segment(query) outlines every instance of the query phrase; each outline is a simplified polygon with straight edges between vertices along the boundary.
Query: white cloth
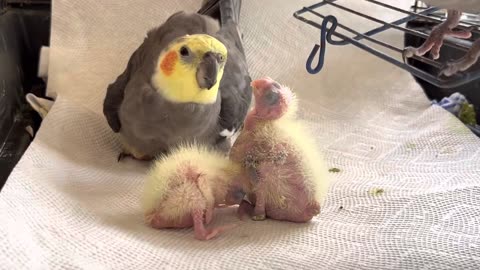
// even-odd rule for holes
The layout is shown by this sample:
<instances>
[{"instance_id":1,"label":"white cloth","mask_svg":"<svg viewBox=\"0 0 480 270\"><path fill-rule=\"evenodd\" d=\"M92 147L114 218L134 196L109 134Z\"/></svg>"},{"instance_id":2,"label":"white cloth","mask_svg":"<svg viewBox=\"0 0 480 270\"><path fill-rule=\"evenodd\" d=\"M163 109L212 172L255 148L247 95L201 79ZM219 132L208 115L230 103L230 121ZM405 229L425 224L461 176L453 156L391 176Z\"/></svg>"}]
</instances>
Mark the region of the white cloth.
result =
<instances>
[{"instance_id":1,"label":"white cloth","mask_svg":"<svg viewBox=\"0 0 480 270\"><path fill-rule=\"evenodd\" d=\"M319 32L293 18L293 11L316 1L244 1L241 22L253 78L267 75L293 87L302 99L301 113L315 128L329 167L339 168L321 214L307 225L272 221L256 222L252 221L238 222L231 209L220 210L214 224L239 223L239 227L223 234L219 238L207 242L195 241L191 230L153 230L143 224L139 198L147 165L127 159L119 164L116 160L120 147L101 113L101 106L107 85L123 70L128 58L149 27L162 23L168 15L179 9L196 10L201 1L162 1L140 0L130 3L113 0L54 0L49 70L49 91L57 93L57 100L45 119L39 132L0 194L0 268L9 269L477 269L480 264L480 141L450 113L438 107L432 107L410 75L351 46L328 47L325 68L319 75L308 75L305 70L305 61L314 43L318 42ZM360 31L369 30L373 25L335 12L341 22L356 26ZM400 47L404 38L396 32L381 35L383 40L395 41ZM368 9L370 14L389 20L397 18L378 8ZM350 1L347 5L363 8L367 5L359 1ZM373 189L383 189L385 193L374 195L368 193ZM401 6L407 9L411 1L401 1Z\"/></svg>"}]
</instances>

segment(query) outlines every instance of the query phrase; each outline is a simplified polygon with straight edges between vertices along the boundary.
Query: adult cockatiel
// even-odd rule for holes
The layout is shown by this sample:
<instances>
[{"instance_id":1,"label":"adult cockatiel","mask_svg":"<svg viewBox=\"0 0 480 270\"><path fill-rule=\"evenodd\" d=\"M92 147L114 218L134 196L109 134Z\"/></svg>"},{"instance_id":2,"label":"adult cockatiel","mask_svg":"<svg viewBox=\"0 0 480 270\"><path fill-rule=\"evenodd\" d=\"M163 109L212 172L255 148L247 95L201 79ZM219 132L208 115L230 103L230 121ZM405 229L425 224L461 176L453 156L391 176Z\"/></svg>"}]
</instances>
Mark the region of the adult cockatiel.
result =
<instances>
[{"instance_id":1,"label":"adult cockatiel","mask_svg":"<svg viewBox=\"0 0 480 270\"><path fill-rule=\"evenodd\" d=\"M172 15L159 27L149 31L143 42L132 55L125 70L107 89L103 111L109 125L115 133L119 133L124 148L118 157L131 156L136 159L149 160L161 153L168 153L171 148L182 143L195 142L213 146L226 152L230 149L229 137L241 128L252 98L248 69L237 26L241 1L237 0L221 0L218 4L209 6L217 9L221 17L220 24L212 17L195 13L178 12Z\"/></svg>"},{"instance_id":2,"label":"adult cockatiel","mask_svg":"<svg viewBox=\"0 0 480 270\"><path fill-rule=\"evenodd\" d=\"M476 13L480 12L480 0L422 0L427 4L438 7L447 9L448 11L446 20L433 29L428 39L418 48L407 47L404 51L404 57L411 57L415 55L420 56L431 50L432 55L434 59L438 59L440 50L445 36L450 36L460 38L470 38L472 34L468 31L453 31L454 28L458 26L463 12ZM451 76L460 71L466 70L476 63L480 54L480 40L476 40L473 44L471 48L464 57L452 62L448 62L445 68L440 73L440 75Z\"/></svg>"}]
</instances>

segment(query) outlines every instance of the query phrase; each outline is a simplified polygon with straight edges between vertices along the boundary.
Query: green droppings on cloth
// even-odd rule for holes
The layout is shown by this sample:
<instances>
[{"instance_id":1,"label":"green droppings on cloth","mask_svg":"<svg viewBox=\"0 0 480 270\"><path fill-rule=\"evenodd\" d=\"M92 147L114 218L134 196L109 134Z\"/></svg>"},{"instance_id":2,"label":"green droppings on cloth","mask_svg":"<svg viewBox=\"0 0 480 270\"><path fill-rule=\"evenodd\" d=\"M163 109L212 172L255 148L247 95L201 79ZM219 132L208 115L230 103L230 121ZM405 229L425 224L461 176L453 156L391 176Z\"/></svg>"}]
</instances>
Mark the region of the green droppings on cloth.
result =
<instances>
[{"instance_id":1,"label":"green droppings on cloth","mask_svg":"<svg viewBox=\"0 0 480 270\"><path fill-rule=\"evenodd\" d=\"M340 169L336 168L332 168L328 170L330 171L328 172L336 173L340 172Z\"/></svg>"},{"instance_id":2,"label":"green droppings on cloth","mask_svg":"<svg viewBox=\"0 0 480 270\"><path fill-rule=\"evenodd\" d=\"M384 194L385 190L381 188L373 188L373 189L369 191L369 194L374 196L378 196Z\"/></svg>"},{"instance_id":3,"label":"green droppings on cloth","mask_svg":"<svg viewBox=\"0 0 480 270\"><path fill-rule=\"evenodd\" d=\"M416 144L412 143L409 143L405 146L409 149L415 149L416 148Z\"/></svg>"}]
</instances>

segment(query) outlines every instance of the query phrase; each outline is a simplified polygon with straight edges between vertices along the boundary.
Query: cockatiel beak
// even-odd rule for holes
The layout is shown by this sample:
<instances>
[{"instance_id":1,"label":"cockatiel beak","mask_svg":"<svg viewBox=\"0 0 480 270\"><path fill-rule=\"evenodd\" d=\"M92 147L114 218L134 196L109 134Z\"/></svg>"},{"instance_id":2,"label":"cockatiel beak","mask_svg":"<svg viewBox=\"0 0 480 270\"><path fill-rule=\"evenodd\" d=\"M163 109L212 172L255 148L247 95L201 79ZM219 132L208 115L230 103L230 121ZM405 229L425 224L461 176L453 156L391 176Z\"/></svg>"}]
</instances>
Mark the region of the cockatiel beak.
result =
<instances>
[{"instance_id":1,"label":"cockatiel beak","mask_svg":"<svg viewBox=\"0 0 480 270\"><path fill-rule=\"evenodd\" d=\"M213 52L208 52L204 54L203 58L198 67L197 72L197 82L200 88L210 90L217 82L217 76L219 71L220 65L217 57Z\"/></svg>"}]
</instances>

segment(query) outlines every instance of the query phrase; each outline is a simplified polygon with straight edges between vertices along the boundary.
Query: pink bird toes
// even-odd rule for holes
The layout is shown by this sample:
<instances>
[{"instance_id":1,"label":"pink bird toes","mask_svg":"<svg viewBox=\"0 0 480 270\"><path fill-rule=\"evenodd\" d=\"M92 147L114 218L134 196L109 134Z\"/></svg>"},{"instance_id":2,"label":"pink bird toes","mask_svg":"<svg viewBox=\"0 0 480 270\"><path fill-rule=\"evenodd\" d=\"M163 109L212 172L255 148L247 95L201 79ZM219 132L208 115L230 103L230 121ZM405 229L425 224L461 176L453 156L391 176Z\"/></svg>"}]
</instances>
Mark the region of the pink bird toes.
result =
<instances>
[{"instance_id":1,"label":"pink bird toes","mask_svg":"<svg viewBox=\"0 0 480 270\"><path fill-rule=\"evenodd\" d=\"M411 47L406 47L402 53L404 58L410 58L414 56L422 56L426 54L426 53L430 51L433 59L439 59L440 50L443 45L443 41L446 36L450 36L458 38L465 39L470 38L472 34L469 30L458 30L454 31L444 26L439 26L434 28L429 36L425 42L421 46L417 48Z\"/></svg>"},{"instance_id":2,"label":"pink bird toes","mask_svg":"<svg viewBox=\"0 0 480 270\"><path fill-rule=\"evenodd\" d=\"M447 63L445 68L441 70L439 74L440 76L443 75L449 77L455 75L457 72L466 70L467 69L475 63L476 62L467 61L464 59L460 59L462 60Z\"/></svg>"},{"instance_id":3,"label":"pink bird toes","mask_svg":"<svg viewBox=\"0 0 480 270\"><path fill-rule=\"evenodd\" d=\"M439 75L444 75L448 77L453 75L460 71L464 71L468 69L474 65L478 60L480 56L480 40L476 40L473 44L471 48L467 54L463 57L455 61L449 62L447 63L445 68L441 71Z\"/></svg>"},{"instance_id":4,"label":"pink bird toes","mask_svg":"<svg viewBox=\"0 0 480 270\"><path fill-rule=\"evenodd\" d=\"M234 224L229 224L231 225L226 225L211 229L203 231L202 233L198 232L195 234L195 238L199 240L208 240L212 239L216 237L220 234L228 230L235 228L238 225Z\"/></svg>"}]
</instances>

